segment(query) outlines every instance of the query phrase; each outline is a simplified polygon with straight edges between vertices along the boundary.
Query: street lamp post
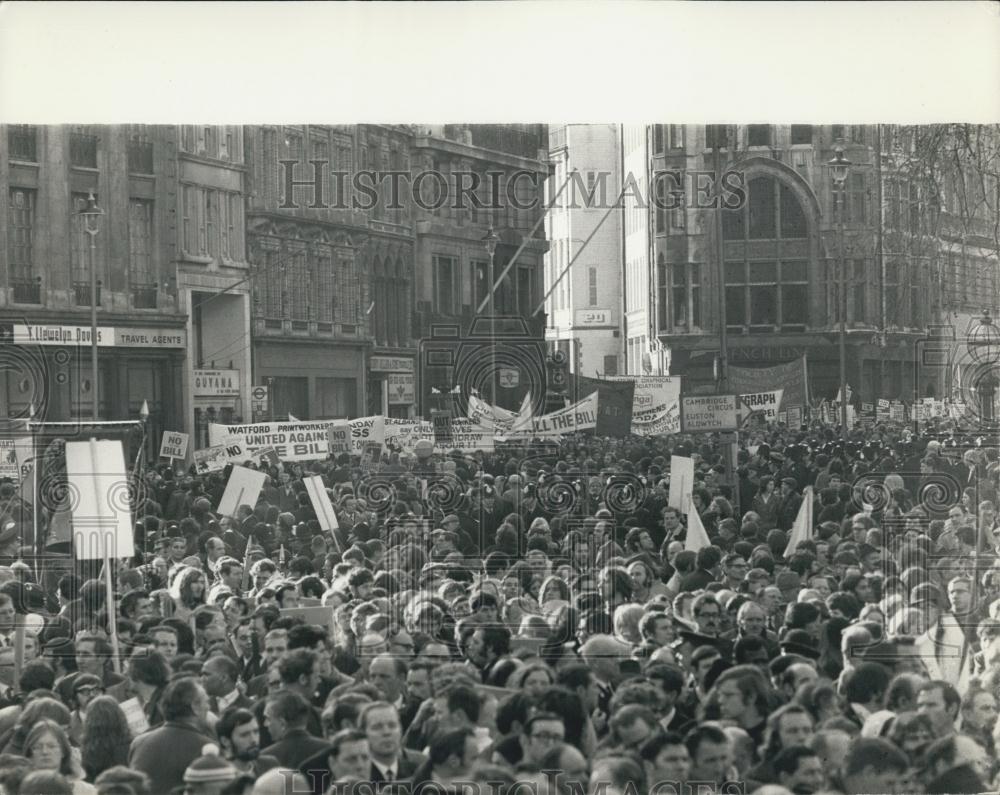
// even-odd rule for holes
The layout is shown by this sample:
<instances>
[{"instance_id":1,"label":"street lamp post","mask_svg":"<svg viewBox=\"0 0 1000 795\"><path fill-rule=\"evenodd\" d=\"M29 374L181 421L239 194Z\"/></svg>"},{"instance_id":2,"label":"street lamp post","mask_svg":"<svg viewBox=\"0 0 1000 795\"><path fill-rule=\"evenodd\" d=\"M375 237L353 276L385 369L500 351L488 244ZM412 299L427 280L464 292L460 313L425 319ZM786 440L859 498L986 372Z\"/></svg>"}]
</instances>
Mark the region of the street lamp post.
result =
<instances>
[{"instance_id":1,"label":"street lamp post","mask_svg":"<svg viewBox=\"0 0 1000 795\"><path fill-rule=\"evenodd\" d=\"M497 389L496 356L496 345L494 271L495 254L499 239L491 226L482 240L489 257L488 274L488 310L490 317L490 392L491 400L494 406L498 405Z\"/></svg>"},{"instance_id":2,"label":"street lamp post","mask_svg":"<svg viewBox=\"0 0 1000 795\"><path fill-rule=\"evenodd\" d=\"M100 218L104 215L104 211L98 207L94 194L90 192L87 201L86 207L79 212L84 221L84 231L89 235L90 241L89 249L91 324L91 357L92 373L91 386L93 398L93 409L92 416L95 423L99 418L99 398L100 394L98 362L97 317L97 284L96 261L96 236L99 231Z\"/></svg>"},{"instance_id":3,"label":"street lamp post","mask_svg":"<svg viewBox=\"0 0 1000 795\"><path fill-rule=\"evenodd\" d=\"M840 404L842 435L844 442L848 440L849 432L847 418L846 338L846 319L847 311L844 232L844 196L847 177L852 163L845 156L842 148L838 146L835 150L835 157L829 161L835 188L835 203L838 233L839 283L838 310L840 315L839 332L839 362Z\"/></svg>"}]
</instances>

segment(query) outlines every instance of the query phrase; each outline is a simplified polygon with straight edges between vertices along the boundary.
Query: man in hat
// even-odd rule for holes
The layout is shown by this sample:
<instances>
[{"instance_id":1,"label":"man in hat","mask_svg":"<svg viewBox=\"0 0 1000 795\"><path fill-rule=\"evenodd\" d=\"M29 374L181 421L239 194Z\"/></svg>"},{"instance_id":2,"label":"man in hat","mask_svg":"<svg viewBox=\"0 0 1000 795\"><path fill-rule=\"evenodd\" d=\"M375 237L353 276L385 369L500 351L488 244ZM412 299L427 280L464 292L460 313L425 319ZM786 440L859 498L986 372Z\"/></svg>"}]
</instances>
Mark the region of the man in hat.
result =
<instances>
[{"instance_id":1,"label":"man in hat","mask_svg":"<svg viewBox=\"0 0 1000 795\"><path fill-rule=\"evenodd\" d=\"M202 751L203 755L193 761L184 772L185 795L218 795L238 776L238 771L226 760L219 756L218 747L213 744L206 744Z\"/></svg>"}]
</instances>

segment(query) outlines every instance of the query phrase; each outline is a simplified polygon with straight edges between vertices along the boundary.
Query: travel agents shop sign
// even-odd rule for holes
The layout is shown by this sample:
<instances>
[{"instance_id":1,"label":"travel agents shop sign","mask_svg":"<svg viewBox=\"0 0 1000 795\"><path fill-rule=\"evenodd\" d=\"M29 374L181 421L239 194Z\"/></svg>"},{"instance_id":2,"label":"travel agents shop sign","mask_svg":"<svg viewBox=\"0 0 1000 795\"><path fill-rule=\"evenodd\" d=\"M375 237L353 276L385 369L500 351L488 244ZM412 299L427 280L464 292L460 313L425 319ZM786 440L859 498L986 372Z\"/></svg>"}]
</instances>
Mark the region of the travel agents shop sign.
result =
<instances>
[{"instance_id":1,"label":"travel agents shop sign","mask_svg":"<svg viewBox=\"0 0 1000 795\"><path fill-rule=\"evenodd\" d=\"M55 325L43 324L0 324L0 340L12 342L16 344L54 346L91 345L92 339L90 326ZM186 348L186 332L181 330L146 328L128 328L98 327L96 338L99 347L176 348Z\"/></svg>"}]
</instances>

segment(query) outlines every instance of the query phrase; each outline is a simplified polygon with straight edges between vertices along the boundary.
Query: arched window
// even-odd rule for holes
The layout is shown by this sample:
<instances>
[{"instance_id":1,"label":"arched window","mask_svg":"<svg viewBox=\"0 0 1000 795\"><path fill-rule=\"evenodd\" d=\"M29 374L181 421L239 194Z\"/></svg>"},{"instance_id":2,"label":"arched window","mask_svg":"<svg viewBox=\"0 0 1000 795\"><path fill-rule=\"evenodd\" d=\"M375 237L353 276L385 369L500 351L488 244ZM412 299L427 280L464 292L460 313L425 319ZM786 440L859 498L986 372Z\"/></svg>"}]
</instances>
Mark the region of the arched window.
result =
<instances>
[{"instance_id":1,"label":"arched window","mask_svg":"<svg viewBox=\"0 0 1000 795\"><path fill-rule=\"evenodd\" d=\"M797 196L788 186L767 175L749 180L746 204L741 208L723 211L723 237L727 241L725 269L726 323L733 332L766 333L779 329L786 331L805 331L808 310L808 264L799 249L796 253L785 255L782 247L776 246L767 254L758 241L799 240L809 237L805 213Z\"/></svg>"}]
</instances>

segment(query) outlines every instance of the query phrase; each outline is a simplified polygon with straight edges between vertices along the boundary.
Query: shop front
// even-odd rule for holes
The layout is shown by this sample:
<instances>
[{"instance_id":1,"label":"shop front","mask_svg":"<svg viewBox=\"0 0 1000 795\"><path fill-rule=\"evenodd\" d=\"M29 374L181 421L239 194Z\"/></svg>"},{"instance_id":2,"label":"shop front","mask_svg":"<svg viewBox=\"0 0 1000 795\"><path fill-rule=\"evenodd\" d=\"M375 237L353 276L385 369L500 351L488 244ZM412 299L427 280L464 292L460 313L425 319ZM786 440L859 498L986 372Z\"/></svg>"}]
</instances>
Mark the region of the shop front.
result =
<instances>
[{"instance_id":1,"label":"shop front","mask_svg":"<svg viewBox=\"0 0 1000 795\"><path fill-rule=\"evenodd\" d=\"M416 399L414 357L410 356L372 354L369 358L368 369L369 373L367 411L368 415L381 414L385 416L403 419L414 417Z\"/></svg>"},{"instance_id":2,"label":"shop front","mask_svg":"<svg viewBox=\"0 0 1000 795\"><path fill-rule=\"evenodd\" d=\"M57 422L86 421L92 418L96 392L99 420L139 420L144 401L148 407L146 452L155 460L162 431L182 428L184 399L181 386L187 340L185 328L169 327L98 326L97 331L98 389L94 389L90 326L0 322L0 415L10 418L27 417L33 405L36 419Z\"/></svg>"},{"instance_id":3,"label":"shop front","mask_svg":"<svg viewBox=\"0 0 1000 795\"><path fill-rule=\"evenodd\" d=\"M365 406L365 343L327 340L306 340L258 337L254 344L254 382L269 387L268 420L287 420L289 415L301 420L349 418L360 416L359 409Z\"/></svg>"},{"instance_id":4,"label":"shop front","mask_svg":"<svg viewBox=\"0 0 1000 795\"><path fill-rule=\"evenodd\" d=\"M236 424L242 421L243 415L241 393L241 374L239 370L233 369L210 370L206 369L196 369L192 371L194 426L196 430L195 449L208 447L208 427L209 423Z\"/></svg>"}]
</instances>

